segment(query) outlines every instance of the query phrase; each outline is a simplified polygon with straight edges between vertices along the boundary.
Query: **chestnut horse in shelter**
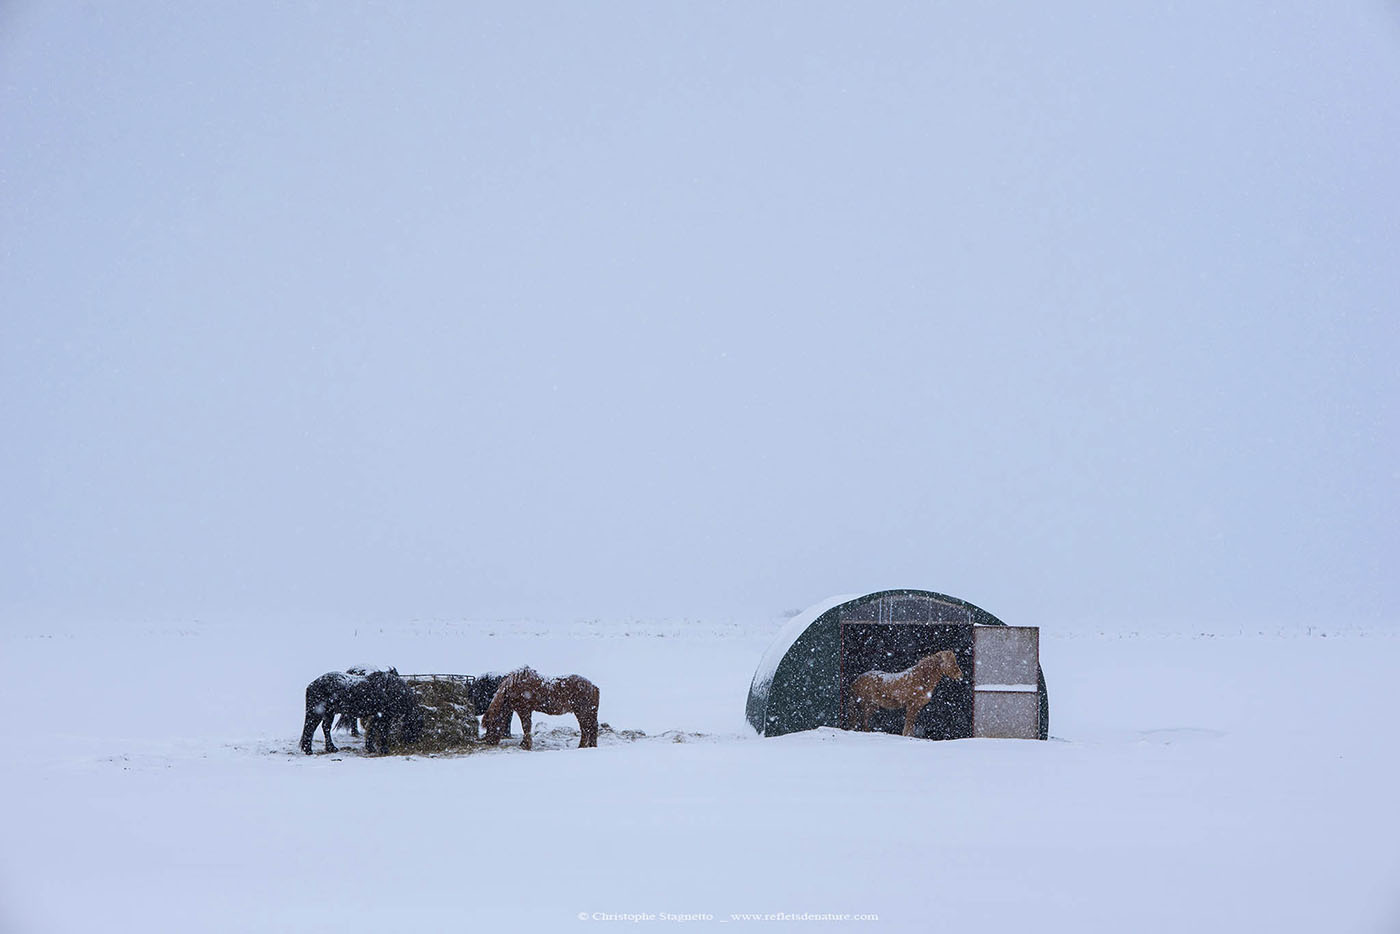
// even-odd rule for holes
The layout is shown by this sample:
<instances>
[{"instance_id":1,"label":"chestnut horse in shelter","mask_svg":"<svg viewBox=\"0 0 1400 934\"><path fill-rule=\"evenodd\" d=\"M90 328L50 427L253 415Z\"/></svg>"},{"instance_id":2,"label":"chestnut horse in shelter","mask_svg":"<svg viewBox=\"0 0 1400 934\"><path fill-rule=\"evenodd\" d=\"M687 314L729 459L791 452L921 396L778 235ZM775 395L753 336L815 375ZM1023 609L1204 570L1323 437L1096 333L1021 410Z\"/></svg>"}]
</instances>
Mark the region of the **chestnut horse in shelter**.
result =
<instances>
[{"instance_id":1,"label":"chestnut horse in shelter","mask_svg":"<svg viewBox=\"0 0 1400 934\"><path fill-rule=\"evenodd\" d=\"M495 746L508 731L512 714L519 716L523 734L521 749L532 749L531 719L533 710L554 716L573 712L577 718L581 735L579 748L596 747L598 735L599 688L587 679L575 674L558 677L545 678L527 666L506 674L501 680L483 718L484 743Z\"/></svg>"},{"instance_id":2,"label":"chestnut horse in shelter","mask_svg":"<svg viewBox=\"0 0 1400 934\"><path fill-rule=\"evenodd\" d=\"M915 722L919 714L930 701L937 683L945 676L961 681L963 674L952 650L944 650L921 658L911 667L901 672L869 671L858 676L851 684L849 705L846 720L846 728L870 731L869 722L876 709L904 709L905 715L904 736L912 736Z\"/></svg>"}]
</instances>

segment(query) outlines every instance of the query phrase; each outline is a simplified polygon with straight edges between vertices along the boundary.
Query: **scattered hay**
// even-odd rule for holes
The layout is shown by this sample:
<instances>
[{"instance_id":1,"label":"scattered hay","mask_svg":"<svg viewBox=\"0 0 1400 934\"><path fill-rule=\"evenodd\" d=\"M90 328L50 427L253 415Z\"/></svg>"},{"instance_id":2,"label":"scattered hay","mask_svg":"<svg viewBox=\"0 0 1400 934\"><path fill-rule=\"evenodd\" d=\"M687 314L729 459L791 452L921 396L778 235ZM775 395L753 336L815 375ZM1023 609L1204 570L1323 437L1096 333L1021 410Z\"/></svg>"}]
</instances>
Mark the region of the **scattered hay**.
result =
<instances>
[{"instance_id":1,"label":"scattered hay","mask_svg":"<svg viewBox=\"0 0 1400 934\"><path fill-rule=\"evenodd\" d=\"M644 731L623 729L624 730L615 730L608 723L604 722L599 725L600 738L605 735L610 737L629 742L645 738L647 735Z\"/></svg>"},{"instance_id":2,"label":"scattered hay","mask_svg":"<svg viewBox=\"0 0 1400 934\"><path fill-rule=\"evenodd\" d=\"M424 735L418 743L406 744L396 730L392 738L391 755L455 758L468 755L524 754L515 741L493 746L478 742L475 712L470 702L470 683L465 676L416 676L406 679L424 706L425 720ZM599 745L606 747L643 743L689 743L722 742L733 738L712 734L675 730L654 734L632 729L615 729L606 723L599 723ZM580 736L578 729L567 722L553 722L551 717L537 722L534 732L534 749L539 750L576 750ZM290 746L270 744L256 751L302 758L297 750ZM346 755L367 755L360 747L343 745L332 761L337 761Z\"/></svg>"},{"instance_id":3,"label":"scattered hay","mask_svg":"<svg viewBox=\"0 0 1400 934\"><path fill-rule=\"evenodd\" d=\"M696 732L674 730L667 731L659 735L658 739L668 739L673 743L684 743L705 742L710 740L709 735Z\"/></svg>"}]
</instances>

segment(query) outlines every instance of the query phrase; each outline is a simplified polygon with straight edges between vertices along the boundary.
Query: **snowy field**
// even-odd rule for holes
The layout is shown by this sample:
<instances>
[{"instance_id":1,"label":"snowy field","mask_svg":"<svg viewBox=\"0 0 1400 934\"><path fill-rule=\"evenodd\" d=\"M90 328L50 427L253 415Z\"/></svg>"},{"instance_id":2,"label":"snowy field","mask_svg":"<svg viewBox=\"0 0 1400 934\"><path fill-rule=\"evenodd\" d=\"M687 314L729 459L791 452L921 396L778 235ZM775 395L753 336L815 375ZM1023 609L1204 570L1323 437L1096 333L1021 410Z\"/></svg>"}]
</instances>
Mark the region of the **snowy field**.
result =
<instances>
[{"instance_id":1,"label":"snowy field","mask_svg":"<svg viewBox=\"0 0 1400 934\"><path fill-rule=\"evenodd\" d=\"M8 811L0 844L0 931L349 931L586 930L595 926L673 925L664 915L713 915L690 924L809 930L832 925L823 920L744 921L733 914L878 915L846 924L871 930L1392 932L1400 929L1400 820L1396 715L1400 638L1392 631L1342 628L1111 633L1043 628L1042 661L1049 687L1052 741L929 741L825 731L759 740L742 720L746 691L757 660L780 623L596 621L561 624L422 621L370 627L232 622L56 628L9 624L0 639L9 674L1 686L8 749L0 770ZM540 749L501 748L453 758L363 757L347 737L341 755L296 753L304 687L315 675L361 662L393 665L403 672L504 670L527 662L546 674L581 672L600 684L606 733L598 750L573 750L573 719L538 717Z\"/></svg>"}]
</instances>

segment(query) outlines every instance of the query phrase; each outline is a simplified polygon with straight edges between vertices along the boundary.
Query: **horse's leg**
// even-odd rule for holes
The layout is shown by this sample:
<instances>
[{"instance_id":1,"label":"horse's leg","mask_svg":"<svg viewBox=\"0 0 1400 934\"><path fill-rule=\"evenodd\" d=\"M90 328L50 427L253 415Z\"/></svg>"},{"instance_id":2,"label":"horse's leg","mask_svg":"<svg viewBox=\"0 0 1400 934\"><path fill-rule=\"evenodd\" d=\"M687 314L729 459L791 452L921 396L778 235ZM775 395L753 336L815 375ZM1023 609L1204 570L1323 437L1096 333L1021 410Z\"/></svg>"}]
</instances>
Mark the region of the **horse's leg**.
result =
<instances>
[{"instance_id":1,"label":"horse's leg","mask_svg":"<svg viewBox=\"0 0 1400 934\"><path fill-rule=\"evenodd\" d=\"M528 707L518 709L517 713L520 719L523 735L521 743L521 748L527 750L532 749L532 734L531 730L532 718L532 710Z\"/></svg>"},{"instance_id":2,"label":"horse's leg","mask_svg":"<svg viewBox=\"0 0 1400 934\"><path fill-rule=\"evenodd\" d=\"M332 710L327 710L322 719L322 726L325 743L325 748L327 752L334 752L338 751L331 738L331 730L335 714Z\"/></svg>"},{"instance_id":3,"label":"horse's leg","mask_svg":"<svg viewBox=\"0 0 1400 934\"><path fill-rule=\"evenodd\" d=\"M593 712L580 718L580 741L579 748L597 748L597 713Z\"/></svg>"},{"instance_id":4,"label":"horse's leg","mask_svg":"<svg viewBox=\"0 0 1400 934\"><path fill-rule=\"evenodd\" d=\"M918 717L929 703L931 699L931 695L923 695L910 702L906 709L906 718L905 727L903 735L908 736L914 736L913 731L915 723Z\"/></svg>"},{"instance_id":5,"label":"horse's leg","mask_svg":"<svg viewBox=\"0 0 1400 934\"><path fill-rule=\"evenodd\" d=\"M580 729L581 738L579 748L592 748L597 746L598 724L597 705L581 708L576 714Z\"/></svg>"},{"instance_id":6,"label":"horse's leg","mask_svg":"<svg viewBox=\"0 0 1400 934\"><path fill-rule=\"evenodd\" d=\"M312 742L317 724L320 720L320 715L312 710L307 710L305 717L299 747L307 755L312 755Z\"/></svg>"},{"instance_id":7,"label":"horse's leg","mask_svg":"<svg viewBox=\"0 0 1400 934\"><path fill-rule=\"evenodd\" d=\"M369 751L375 753L387 754L389 750L388 735L388 718L381 713L376 713L371 718L366 731L366 744Z\"/></svg>"},{"instance_id":8,"label":"horse's leg","mask_svg":"<svg viewBox=\"0 0 1400 934\"><path fill-rule=\"evenodd\" d=\"M905 722L902 735L909 737L913 736L913 732L916 719L923 706L915 701L911 701L905 708Z\"/></svg>"}]
</instances>

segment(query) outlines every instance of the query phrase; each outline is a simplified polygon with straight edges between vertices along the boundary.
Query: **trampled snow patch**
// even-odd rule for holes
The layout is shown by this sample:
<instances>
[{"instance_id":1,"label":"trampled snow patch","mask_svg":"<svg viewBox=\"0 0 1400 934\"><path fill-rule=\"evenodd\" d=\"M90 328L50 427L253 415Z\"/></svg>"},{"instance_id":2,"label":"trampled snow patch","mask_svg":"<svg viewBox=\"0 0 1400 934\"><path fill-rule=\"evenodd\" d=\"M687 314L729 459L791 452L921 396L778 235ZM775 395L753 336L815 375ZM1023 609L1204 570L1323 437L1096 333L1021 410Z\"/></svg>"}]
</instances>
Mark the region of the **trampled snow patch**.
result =
<instances>
[{"instance_id":1,"label":"trampled snow patch","mask_svg":"<svg viewBox=\"0 0 1400 934\"><path fill-rule=\"evenodd\" d=\"M580 738L578 727L567 725L568 716L553 718L537 715L532 730L533 750L525 750L519 747L520 731L518 720L512 720L512 734L497 744L471 743L443 751L421 752L412 749L392 751L388 757L450 758L510 752L530 754L553 750L578 749ZM724 742L748 738L741 735L720 735L680 730L670 730L652 735L637 729L614 729L609 723L599 723L598 745L602 747L638 743L679 743ZM325 753L318 737L313 744L313 755L385 757L365 752L363 736L353 737L338 732L335 736L337 752ZM276 754L300 757L306 755L293 743L264 743L254 742L230 745L231 749L258 754ZM539 720L555 719L562 722L542 725Z\"/></svg>"}]
</instances>

